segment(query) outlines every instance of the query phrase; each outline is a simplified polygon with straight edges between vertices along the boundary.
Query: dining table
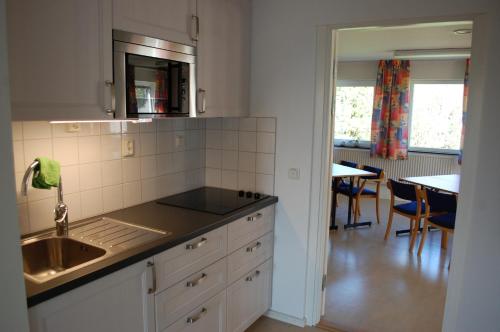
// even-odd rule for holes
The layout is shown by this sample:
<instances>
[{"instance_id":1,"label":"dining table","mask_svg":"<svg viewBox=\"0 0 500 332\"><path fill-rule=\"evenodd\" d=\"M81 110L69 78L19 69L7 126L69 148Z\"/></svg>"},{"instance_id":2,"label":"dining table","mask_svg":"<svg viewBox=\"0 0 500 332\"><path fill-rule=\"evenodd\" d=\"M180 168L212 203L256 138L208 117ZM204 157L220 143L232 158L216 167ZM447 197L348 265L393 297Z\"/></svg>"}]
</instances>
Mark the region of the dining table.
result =
<instances>
[{"instance_id":1,"label":"dining table","mask_svg":"<svg viewBox=\"0 0 500 332\"><path fill-rule=\"evenodd\" d=\"M358 177L372 176L376 176L377 174L367 171L334 163L332 165L332 180L333 178L332 198L331 219L330 230L337 230L336 220L337 193L337 189L342 178L349 178L349 196L348 211L347 224L344 224L344 229L354 228L362 226L371 226L372 221L364 222L351 223L352 215L353 194L354 183L354 179Z\"/></svg>"},{"instance_id":2,"label":"dining table","mask_svg":"<svg viewBox=\"0 0 500 332\"><path fill-rule=\"evenodd\" d=\"M450 174L446 175L423 176L411 177L406 177L399 180L420 186L423 188L428 188L432 190L440 191L450 193L455 195L459 195L460 174ZM442 249L447 247L447 232L442 232L441 243ZM395 235L399 235L403 233L409 233L409 230L398 230Z\"/></svg>"}]
</instances>

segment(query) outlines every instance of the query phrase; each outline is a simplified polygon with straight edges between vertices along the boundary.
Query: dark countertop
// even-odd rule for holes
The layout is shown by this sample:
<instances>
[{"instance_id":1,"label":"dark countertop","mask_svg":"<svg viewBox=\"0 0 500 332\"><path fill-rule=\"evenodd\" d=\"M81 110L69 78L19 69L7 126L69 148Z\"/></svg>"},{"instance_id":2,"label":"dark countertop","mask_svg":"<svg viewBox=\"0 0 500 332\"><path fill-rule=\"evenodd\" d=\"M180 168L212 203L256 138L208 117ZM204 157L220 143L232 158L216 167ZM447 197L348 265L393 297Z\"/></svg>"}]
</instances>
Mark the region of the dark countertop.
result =
<instances>
[{"instance_id":1,"label":"dark countertop","mask_svg":"<svg viewBox=\"0 0 500 332\"><path fill-rule=\"evenodd\" d=\"M154 201L131 207L83 220L81 222L101 217L107 217L134 224L166 231L172 234L151 242L122 252L64 275L41 284L36 283L25 278L28 308L78 287L166 250L229 223L263 208L278 202L278 197L270 196L225 215L219 215L159 204Z\"/></svg>"}]
</instances>

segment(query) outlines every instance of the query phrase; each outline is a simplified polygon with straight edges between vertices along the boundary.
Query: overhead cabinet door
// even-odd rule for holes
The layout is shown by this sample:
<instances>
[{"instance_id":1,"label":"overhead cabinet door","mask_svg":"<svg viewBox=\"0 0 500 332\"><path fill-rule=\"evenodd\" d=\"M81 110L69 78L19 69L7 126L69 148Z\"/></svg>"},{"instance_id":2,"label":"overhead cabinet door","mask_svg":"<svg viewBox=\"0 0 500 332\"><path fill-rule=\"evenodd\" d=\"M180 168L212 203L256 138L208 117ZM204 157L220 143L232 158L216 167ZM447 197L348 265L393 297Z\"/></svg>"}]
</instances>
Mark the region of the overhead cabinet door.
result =
<instances>
[{"instance_id":1,"label":"overhead cabinet door","mask_svg":"<svg viewBox=\"0 0 500 332\"><path fill-rule=\"evenodd\" d=\"M196 0L113 0L113 28L116 29L166 40L190 45L194 45L196 37L196 24L194 16L196 16Z\"/></svg>"},{"instance_id":2,"label":"overhead cabinet door","mask_svg":"<svg viewBox=\"0 0 500 332\"><path fill-rule=\"evenodd\" d=\"M111 108L112 54L112 25L111 0L9 0L7 4L8 38L9 63L12 110L13 120L96 120L112 118L112 112L105 112Z\"/></svg>"}]
</instances>

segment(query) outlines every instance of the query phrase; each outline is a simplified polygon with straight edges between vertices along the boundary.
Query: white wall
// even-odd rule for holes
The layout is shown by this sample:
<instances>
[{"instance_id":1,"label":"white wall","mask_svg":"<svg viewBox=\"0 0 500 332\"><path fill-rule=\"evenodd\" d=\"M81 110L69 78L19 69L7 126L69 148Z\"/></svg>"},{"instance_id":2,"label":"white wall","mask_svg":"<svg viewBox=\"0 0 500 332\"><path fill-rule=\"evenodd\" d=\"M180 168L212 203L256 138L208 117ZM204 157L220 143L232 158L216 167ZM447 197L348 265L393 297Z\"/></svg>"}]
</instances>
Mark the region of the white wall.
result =
<instances>
[{"instance_id":1,"label":"white wall","mask_svg":"<svg viewBox=\"0 0 500 332\"><path fill-rule=\"evenodd\" d=\"M463 80L465 73L465 59L463 60L411 60L410 79L441 80ZM376 80L378 63L377 61L344 61L338 63L337 72L337 80Z\"/></svg>"},{"instance_id":2,"label":"white wall","mask_svg":"<svg viewBox=\"0 0 500 332\"><path fill-rule=\"evenodd\" d=\"M5 13L5 0L0 0L0 149L1 153L0 164L0 209L2 213L0 232L0 263L2 267L0 275L0 317L0 331L14 331L19 332L28 331L26 299L22 269L19 233L15 203L12 149L11 140L9 91L6 46Z\"/></svg>"},{"instance_id":3,"label":"white wall","mask_svg":"<svg viewBox=\"0 0 500 332\"><path fill-rule=\"evenodd\" d=\"M314 87L316 28L322 25L374 25L382 21L400 24L394 20L417 21L424 17L445 17L449 20L469 14L489 12L482 20L475 22L474 49L471 79L472 84L468 130L463 171L464 175L453 257L444 327L445 331L491 330L498 326L495 316L500 306L500 297L498 284L500 260L500 225L498 215L488 203L500 200L497 177L492 181L491 173L474 171L481 160L481 170L488 171L500 168L500 156L492 145L500 140L500 131L495 128L500 121L497 103L499 69L500 48L497 34L499 17L497 2L485 0L473 1L463 0L423 1L401 0L354 1L327 0L253 0L251 77L251 116L277 116L275 193L281 198L277 208L275 261L272 310L299 320L306 318L306 268L308 261L308 239L313 131ZM287 170L292 167L300 168L301 179L295 180L288 179ZM482 226L469 230L473 222ZM471 216L481 216L480 222ZM496 21L496 26L486 24ZM487 63L482 60L492 59Z\"/></svg>"}]
</instances>

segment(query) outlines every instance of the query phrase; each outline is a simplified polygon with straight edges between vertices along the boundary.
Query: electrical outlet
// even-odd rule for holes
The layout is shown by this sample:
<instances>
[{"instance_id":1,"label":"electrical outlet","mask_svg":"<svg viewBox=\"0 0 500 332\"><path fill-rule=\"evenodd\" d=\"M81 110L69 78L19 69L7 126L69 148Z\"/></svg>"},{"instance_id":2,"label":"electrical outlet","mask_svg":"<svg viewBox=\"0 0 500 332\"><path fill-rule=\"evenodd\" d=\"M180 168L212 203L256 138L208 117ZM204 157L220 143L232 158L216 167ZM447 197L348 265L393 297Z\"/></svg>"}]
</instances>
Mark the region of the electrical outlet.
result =
<instances>
[{"instance_id":1,"label":"electrical outlet","mask_svg":"<svg viewBox=\"0 0 500 332\"><path fill-rule=\"evenodd\" d=\"M71 133L75 133L80 132L80 123L67 123L66 126L66 132Z\"/></svg>"},{"instance_id":2,"label":"electrical outlet","mask_svg":"<svg viewBox=\"0 0 500 332\"><path fill-rule=\"evenodd\" d=\"M122 139L122 157L129 157L134 155L135 153L135 146L134 141L132 138Z\"/></svg>"},{"instance_id":3,"label":"electrical outlet","mask_svg":"<svg viewBox=\"0 0 500 332\"><path fill-rule=\"evenodd\" d=\"M300 169L296 168L290 168L288 171L288 177L289 179L298 180L300 179Z\"/></svg>"}]
</instances>

